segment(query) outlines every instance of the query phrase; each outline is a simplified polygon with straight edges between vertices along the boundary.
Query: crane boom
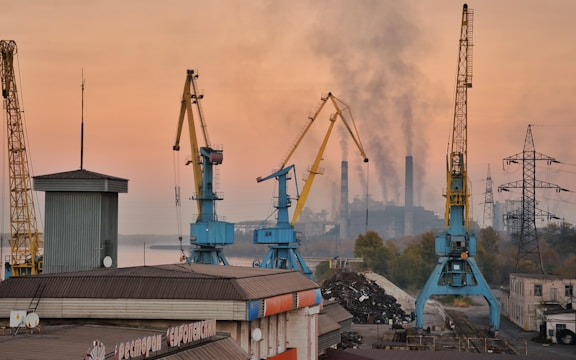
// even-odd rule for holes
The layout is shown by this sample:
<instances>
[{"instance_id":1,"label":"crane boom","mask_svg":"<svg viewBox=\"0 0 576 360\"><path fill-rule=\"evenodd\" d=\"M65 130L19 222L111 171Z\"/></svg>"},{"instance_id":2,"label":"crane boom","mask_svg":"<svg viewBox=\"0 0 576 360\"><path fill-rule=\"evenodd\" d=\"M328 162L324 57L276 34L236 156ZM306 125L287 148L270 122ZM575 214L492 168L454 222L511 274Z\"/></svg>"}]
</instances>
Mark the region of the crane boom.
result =
<instances>
[{"instance_id":1,"label":"crane boom","mask_svg":"<svg viewBox=\"0 0 576 360\"><path fill-rule=\"evenodd\" d=\"M180 151L180 141L185 117L187 119L192 157L191 162L193 170L195 189L195 194L201 194L202 190L203 175L202 170L202 162L200 154L200 150L192 106L194 104L200 109L200 103L197 98L195 80L198 75L192 70L187 70L187 73L182 96L175 143L173 150ZM201 202L197 201L198 213L198 217L202 218L202 209ZM204 144L208 147L207 131L204 131ZM202 126L205 130L204 120L202 118ZM190 91L192 86L194 90L194 93ZM200 110L198 114L203 114Z\"/></svg>"},{"instance_id":2,"label":"crane boom","mask_svg":"<svg viewBox=\"0 0 576 360\"><path fill-rule=\"evenodd\" d=\"M456 95L455 100L451 147L447 172L447 184L445 221L447 228L449 225L450 208L453 206L462 206L465 211L464 217L465 225L465 229L469 230L469 200L467 170L467 90L472 87L472 13L465 6L462 17L459 52L459 58L457 74Z\"/></svg>"},{"instance_id":3,"label":"crane boom","mask_svg":"<svg viewBox=\"0 0 576 360\"><path fill-rule=\"evenodd\" d=\"M336 111L335 113L330 116L330 124L312 165L308 170L308 175L301 193L298 199L292 219L291 224L294 226L297 222L306 202L312 186L315 176L323 173L323 169L320 168L320 164L334 126L338 118L340 118L348 131L359 150L364 162L368 162L368 159L363 147L359 139L358 133L349 106L339 99L330 93L326 99L330 99ZM352 124L351 126L343 115L346 110L349 114L351 119ZM316 111L314 119L321 110L321 106L318 111ZM295 148L290 152L293 153ZM301 143L299 140L297 144ZM324 103L326 102L323 97Z\"/></svg>"},{"instance_id":4,"label":"crane boom","mask_svg":"<svg viewBox=\"0 0 576 360\"><path fill-rule=\"evenodd\" d=\"M14 57L17 53L17 47L15 41L0 40L2 92L8 131L8 152L10 199L10 258L7 263L6 276L36 275L42 272L42 249L40 245L40 236L37 226L35 208L32 193L32 189L25 140L24 127L21 115L22 111L19 104L18 94L14 69Z\"/></svg>"}]
</instances>

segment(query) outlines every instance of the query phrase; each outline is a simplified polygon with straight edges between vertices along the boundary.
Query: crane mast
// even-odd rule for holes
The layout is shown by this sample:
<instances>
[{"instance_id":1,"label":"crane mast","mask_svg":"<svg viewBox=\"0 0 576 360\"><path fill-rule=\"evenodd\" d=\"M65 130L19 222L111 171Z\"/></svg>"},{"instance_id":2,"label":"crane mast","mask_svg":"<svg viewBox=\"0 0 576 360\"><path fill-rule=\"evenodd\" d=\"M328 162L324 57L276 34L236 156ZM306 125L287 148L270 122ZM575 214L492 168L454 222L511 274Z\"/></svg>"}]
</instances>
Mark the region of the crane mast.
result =
<instances>
[{"instance_id":1,"label":"crane mast","mask_svg":"<svg viewBox=\"0 0 576 360\"><path fill-rule=\"evenodd\" d=\"M472 11L467 11L467 7L465 4L462 18L462 22L460 38L459 55L456 90L451 147L447 172L447 185L445 218L446 226L449 227L451 210L452 206L464 208L465 213L464 217L465 225L465 229L469 230L469 216L468 211L469 207L468 200L469 202L467 171L467 92L472 86Z\"/></svg>"},{"instance_id":2,"label":"crane mast","mask_svg":"<svg viewBox=\"0 0 576 360\"><path fill-rule=\"evenodd\" d=\"M15 41L10 41L0 40L2 93L7 124L8 146L9 183L10 195L10 236L9 240L10 250L9 260L6 262L5 277L41 274L42 270L42 249L40 245L40 235L37 228L36 213L32 193L31 180L26 149L24 127L21 115L22 111L19 104L14 67L14 57L17 53L17 47Z\"/></svg>"},{"instance_id":3,"label":"crane mast","mask_svg":"<svg viewBox=\"0 0 576 360\"><path fill-rule=\"evenodd\" d=\"M192 165L193 170L195 193L192 198L197 202L198 215L195 223L190 224L190 243L195 247L187 261L197 263L230 265L222 252L222 246L232 244L234 239L234 224L218 220L215 208L215 201L223 199L214 192L214 166L222 164L223 160L223 150L212 147L210 143L201 103L203 96L199 91L196 81L198 74L193 70L187 70L186 78L182 97L175 143L172 147L174 151L180 151L180 140L185 118L187 119L192 157L188 164ZM199 124L204 142L204 146L199 145L198 136L194 119L194 109L198 116Z\"/></svg>"},{"instance_id":4,"label":"crane mast","mask_svg":"<svg viewBox=\"0 0 576 360\"><path fill-rule=\"evenodd\" d=\"M495 333L499 330L500 314L499 306L486 281L482 275L474 258L476 254L476 239L469 226L469 198L467 170L467 133L468 129L467 118L467 90L472 87L472 37L473 11L465 3L463 7L459 45L459 53L456 92L450 152L447 156L447 179L445 220L446 230L435 237L435 251L438 259L434 268L416 300L416 312L417 328L423 329L423 316L425 303L431 295L480 295L484 297L489 305L490 330Z\"/></svg>"}]
</instances>

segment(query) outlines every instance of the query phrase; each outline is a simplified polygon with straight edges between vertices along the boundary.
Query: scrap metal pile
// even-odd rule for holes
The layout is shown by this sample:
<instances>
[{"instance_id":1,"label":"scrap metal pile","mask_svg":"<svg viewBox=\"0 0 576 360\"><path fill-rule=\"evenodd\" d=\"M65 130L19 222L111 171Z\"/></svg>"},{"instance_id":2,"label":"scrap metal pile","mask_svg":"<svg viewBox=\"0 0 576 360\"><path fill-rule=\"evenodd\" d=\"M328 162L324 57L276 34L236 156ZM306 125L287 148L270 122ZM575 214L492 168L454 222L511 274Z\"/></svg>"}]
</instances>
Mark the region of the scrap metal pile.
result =
<instances>
[{"instance_id":1,"label":"scrap metal pile","mask_svg":"<svg viewBox=\"0 0 576 360\"><path fill-rule=\"evenodd\" d=\"M389 324L391 319L392 324L400 324L413 320L413 315L405 313L397 301L395 297L385 293L385 290L379 286L373 281L367 280L363 274L351 272L338 272L332 278L325 281L322 285L322 295L324 299L336 301L353 315L353 322L362 324L375 323Z\"/></svg>"}]
</instances>

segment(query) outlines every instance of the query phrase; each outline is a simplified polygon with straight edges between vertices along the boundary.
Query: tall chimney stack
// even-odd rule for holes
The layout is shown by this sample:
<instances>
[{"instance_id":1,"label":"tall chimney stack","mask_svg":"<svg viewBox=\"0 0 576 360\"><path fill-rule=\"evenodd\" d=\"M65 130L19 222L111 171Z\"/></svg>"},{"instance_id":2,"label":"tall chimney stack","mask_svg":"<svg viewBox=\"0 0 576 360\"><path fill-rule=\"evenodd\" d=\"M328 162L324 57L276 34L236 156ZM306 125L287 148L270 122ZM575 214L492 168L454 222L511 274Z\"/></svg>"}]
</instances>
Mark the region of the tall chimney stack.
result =
<instances>
[{"instance_id":1,"label":"tall chimney stack","mask_svg":"<svg viewBox=\"0 0 576 360\"><path fill-rule=\"evenodd\" d=\"M413 159L411 155L406 156L405 183L405 195L404 218L404 236L413 236L413 171Z\"/></svg>"},{"instance_id":2,"label":"tall chimney stack","mask_svg":"<svg viewBox=\"0 0 576 360\"><path fill-rule=\"evenodd\" d=\"M347 240L349 236L348 232L349 224L349 215L348 182L348 161L341 161L341 178L340 201L340 214L339 218L340 228L340 236L336 246L337 256L340 250L340 246L343 240Z\"/></svg>"}]
</instances>

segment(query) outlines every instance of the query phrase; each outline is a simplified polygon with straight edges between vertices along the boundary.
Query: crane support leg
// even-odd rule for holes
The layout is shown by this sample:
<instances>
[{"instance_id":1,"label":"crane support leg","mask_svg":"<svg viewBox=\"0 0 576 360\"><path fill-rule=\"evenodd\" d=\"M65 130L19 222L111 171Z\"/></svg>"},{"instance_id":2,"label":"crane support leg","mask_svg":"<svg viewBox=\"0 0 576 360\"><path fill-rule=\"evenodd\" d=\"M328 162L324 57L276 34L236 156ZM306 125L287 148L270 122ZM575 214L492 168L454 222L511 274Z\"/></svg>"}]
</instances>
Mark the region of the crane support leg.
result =
<instances>
[{"instance_id":1,"label":"crane support leg","mask_svg":"<svg viewBox=\"0 0 576 360\"><path fill-rule=\"evenodd\" d=\"M286 245L287 246L278 245L271 246L260 266L262 268L295 270L301 272L313 280L313 272L309 269L298 250L298 246Z\"/></svg>"},{"instance_id":2,"label":"crane support leg","mask_svg":"<svg viewBox=\"0 0 576 360\"><path fill-rule=\"evenodd\" d=\"M500 324L500 308L496 300L473 258L461 259L455 259L447 257L440 257L435 267L416 300L415 308L417 325L418 330L423 328L424 312L424 307L426 302L431 295L459 295L463 296L476 295L482 295L489 305L490 331L497 335Z\"/></svg>"},{"instance_id":3,"label":"crane support leg","mask_svg":"<svg viewBox=\"0 0 576 360\"><path fill-rule=\"evenodd\" d=\"M188 259L188 263L210 264L215 265L221 265L230 266L221 248L209 247L200 247L191 250L191 255Z\"/></svg>"}]
</instances>

